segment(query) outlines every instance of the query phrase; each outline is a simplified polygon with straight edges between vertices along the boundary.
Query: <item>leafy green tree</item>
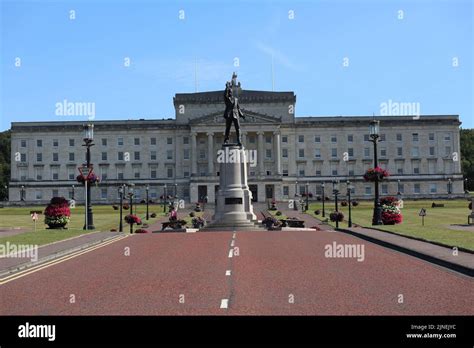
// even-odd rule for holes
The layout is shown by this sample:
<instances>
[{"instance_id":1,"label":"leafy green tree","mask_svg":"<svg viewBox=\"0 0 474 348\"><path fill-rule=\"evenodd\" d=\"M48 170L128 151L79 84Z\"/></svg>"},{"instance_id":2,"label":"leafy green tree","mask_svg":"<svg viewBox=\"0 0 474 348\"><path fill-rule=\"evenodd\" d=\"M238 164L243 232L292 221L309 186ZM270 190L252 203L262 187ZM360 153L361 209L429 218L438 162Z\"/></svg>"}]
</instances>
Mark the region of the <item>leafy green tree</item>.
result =
<instances>
[{"instance_id":1,"label":"leafy green tree","mask_svg":"<svg viewBox=\"0 0 474 348\"><path fill-rule=\"evenodd\" d=\"M470 192L474 190L474 129L461 129L460 134L461 156L461 161L462 171L464 178L467 178L467 188Z\"/></svg>"},{"instance_id":2,"label":"leafy green tree","mask_svg":"<svg viewBox=\"0 0 474 348\"><path fill-rule=\"evenodd\" d=\"M5 188L8 184L10 180L10 164L11 156L10 158L11 146L11 134L10 130L6 130L8 131L0 132L0 201L4 200L8 197L8 193Z\"/></svg>"}]
</instances>

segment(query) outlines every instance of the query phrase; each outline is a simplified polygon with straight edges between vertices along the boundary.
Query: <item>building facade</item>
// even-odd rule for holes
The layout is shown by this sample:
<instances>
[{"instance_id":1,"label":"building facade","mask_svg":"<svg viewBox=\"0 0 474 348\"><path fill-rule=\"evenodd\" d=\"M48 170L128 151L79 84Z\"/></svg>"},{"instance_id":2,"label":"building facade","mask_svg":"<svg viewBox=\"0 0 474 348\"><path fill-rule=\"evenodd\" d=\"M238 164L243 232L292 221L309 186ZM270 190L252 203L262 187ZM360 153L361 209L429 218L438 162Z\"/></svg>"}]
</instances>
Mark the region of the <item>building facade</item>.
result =
<instances>
[{"instance_id":1,"label":"building facade","mask_svg":"<svg viewBox=\"0 0 474 348\"><path fill-rule=\"evenodd\" d=\"M91 190L94 204L117 202L119 185L134 183L136 199L144 199L146 185L150 186L149 197L156 201L165 191L191 202L196 202L204 197L212 204L219 182L219 166L217 155L224 138L223 101L222 91L200 93L176 94L174 98L175 119L160 120L94 121L94 145L91 150L94 170L102 181ZM257 159L249 168L249 185L255 201L273 199L280 201L288 200L307 191L316 196L321 194L321 184L326 182L326 194L331 194L331 182L339 179L341 191L345 193L345 183L349 179L353 186L353 196L359 199L373 199L373 184L365 182L362 177L366 169L373 166L373 145L369 140L369 123L374 117L294 117L296 95L291 92L242 91L239 100L246 119L241 121L244 148L256 151ZM381 195L396 195L399 191L404 197L415 198L459 196L464 192L460 161L459 118L457 115L409 116L379 116L381 137L378 146L379 165L390 172L391 176L380 185ZM82 130L84 122L12 122L11 180L9 190L10 202L45 203L55 196L63 196L80 202L84 201L84 189L76 180L79 168L85 161Z\"/></svg>"}]
</instances>

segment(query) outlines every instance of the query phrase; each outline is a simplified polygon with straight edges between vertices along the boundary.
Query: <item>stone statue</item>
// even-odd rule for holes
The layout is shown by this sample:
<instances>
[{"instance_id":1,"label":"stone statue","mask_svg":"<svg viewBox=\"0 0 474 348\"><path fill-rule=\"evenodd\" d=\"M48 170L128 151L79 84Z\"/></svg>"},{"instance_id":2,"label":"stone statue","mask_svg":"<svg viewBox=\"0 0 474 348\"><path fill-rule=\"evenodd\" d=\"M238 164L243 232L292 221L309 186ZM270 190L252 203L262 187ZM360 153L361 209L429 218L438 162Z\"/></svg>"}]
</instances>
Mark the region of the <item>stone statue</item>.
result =
<instances>
[{"instance_id":1,"label":"stone statue","mask_svg":"<svg viewBox=\"0 0 474 348\"><path fill-rule=\"evenodd\" d=\"M237 143L238 146L242 146L241 142L240 125L239 119L241 118L246 119L240 108L238 101L237 93L240 88L240 81L237 85L237 76L235 72L234 72L232 77L232 81L226 83L224 94L225 109L224 113L224 117L226 121L226 128L225 133L224 144L228 144L229 142L230 129L233 122L236 133Z\"/></svg>"}]
</instances>

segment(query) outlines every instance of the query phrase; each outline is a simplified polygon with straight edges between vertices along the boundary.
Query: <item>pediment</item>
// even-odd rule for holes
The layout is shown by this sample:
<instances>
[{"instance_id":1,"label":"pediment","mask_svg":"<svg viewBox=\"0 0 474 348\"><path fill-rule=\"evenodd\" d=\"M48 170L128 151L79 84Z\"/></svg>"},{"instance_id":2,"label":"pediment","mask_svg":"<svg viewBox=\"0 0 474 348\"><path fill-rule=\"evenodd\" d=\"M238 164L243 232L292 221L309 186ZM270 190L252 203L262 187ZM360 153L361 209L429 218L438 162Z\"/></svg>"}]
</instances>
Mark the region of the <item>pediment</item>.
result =
<instances>
[{"instance_id":1,"label":"pediment","mask_svg":"<svg viewBox=\"0 0 474 348\"><path fill-rule=\"evenodd\" d=\"M239 119L242 124L274 123L277 124L281 123L281 118L259 113L242 108L242 111L245 116L245 119ZM213 113L196 118L189 121L190 124L195 125L210 124L208 125L222 124L224 121L223 115L224 113L224 109L221 113L221 111Z\"/></svg>"}]
</instances>

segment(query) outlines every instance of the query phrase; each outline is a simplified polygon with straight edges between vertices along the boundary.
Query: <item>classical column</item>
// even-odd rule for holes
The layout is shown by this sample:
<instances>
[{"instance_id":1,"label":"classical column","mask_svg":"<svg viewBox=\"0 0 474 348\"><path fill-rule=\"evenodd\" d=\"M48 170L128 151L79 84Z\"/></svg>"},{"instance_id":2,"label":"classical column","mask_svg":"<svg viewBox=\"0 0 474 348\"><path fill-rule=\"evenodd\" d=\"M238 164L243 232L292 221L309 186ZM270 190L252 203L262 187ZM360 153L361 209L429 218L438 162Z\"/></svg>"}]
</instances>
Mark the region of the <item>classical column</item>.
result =
<instances>
[{"instance_id":1,"label":"classical column","mask_svg":"<svg viewBox=\"0 0 474 348\"><path fill-rule=\"evenodd\" d=\"M191 171L192 175L196 175L197 173L197 134L196 132L192 132L191 135L191 164L192 162Z\"/></svg>"},{"instance_id":2,"label":"classical column","mask_svg":"<svg viewBox=\"0 0 474 348\"><path fill-rule=\"evenodd\" d=\"M276 163L276 173L277 175L281 175L281 150L280 137L280 133L279 131L275 131L274 134L274 140L275 150L274 148Z\"/></svg>"},{"instance_id":3,"label":"classical column","mask_svg":"<svg viewBox=\"0 0 474 348\"><path fill-rule=\"evenodd\" d=\"M259 165L259 171L260 175L264 175L264 157L265 159L264 152L264 140L263 135L264 137L264 133L263 131L259 131L257 132L258 138L258 152L257 156Z\"/></svg>"},{"instance_id":4,"label":"classical column","mask_svg":"<svg viewBox=\"0 0 474 348\"><path fill-rule=\"evenodd\" d=\"M213 140L213 134L212 132L208 132L207 134L208 138L208 175L214 175L214 159Z\"/></svg>"}]
</instances>

